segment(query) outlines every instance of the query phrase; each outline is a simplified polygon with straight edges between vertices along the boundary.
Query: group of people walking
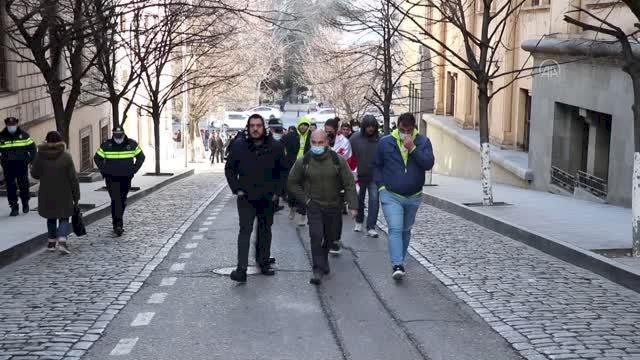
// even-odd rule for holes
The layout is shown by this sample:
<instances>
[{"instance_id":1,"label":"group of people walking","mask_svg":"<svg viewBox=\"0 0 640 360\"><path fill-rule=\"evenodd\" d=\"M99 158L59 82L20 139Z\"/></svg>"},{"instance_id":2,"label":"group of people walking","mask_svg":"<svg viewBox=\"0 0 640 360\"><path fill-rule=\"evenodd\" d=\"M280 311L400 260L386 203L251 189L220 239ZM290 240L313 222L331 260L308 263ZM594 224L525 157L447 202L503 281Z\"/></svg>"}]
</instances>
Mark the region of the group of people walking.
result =
<instances>
[{"instance_id":1,"label":"group of people walking","mask_svg":"<svg viewBox=\"0 0 640 360\"><path fill-rule=\"evenodd\" d=\"M434 156L429 138L418 134L415 117L408 112L399 117L398 126L390 135L380 137L376 117L366 115L360 122L359 131L353 134L349 125L343 127L339 117L326 122L323 129L311 130L311 122L304 116L299 119L296 127L285 134L281 124L272 121L267 125L259 114L249 116L246 136L236 139L231 145L225 169L225 174L231 190L237 197L240 228L238 239L238 266L231 274L231 279L238 282L246 282L251 233L257 218L256 251L256 263L264 275L274 275L273 259L270 253L272 238L271 231L279 197L286 198L290 208L290 219L297 217L297 226L308 226L311 244L313 274L309 283L320 285L323 277L330 273L328 253L340 254L343 215L350 214L356 221L354 232L364 232L372 238L378 237L376 226L380 203L388 225L388 246L393 278L400 281L405 275L405 262L413 224L421 201L426 172L434 166ZM365 224L365 202L368 193L368 214Z\"/></svg>"},{"instance_id":2,"label":"group of people walking","mask_svg":"<svg viewBox=\"0 0 640 360\"><path fill-rule=\"evenodd\" d=\"M21 202L23 214L29 213L30 189L29 170L32 178L39 180L38 197L38 214L47 220L48 241L47 250L52 251L58 250L63 254L71 253L66 241L71 232L70 219L74 213L79 211L79 203L81 196L79 181L74 163L61 134L56 131L47 132L43 144L37 145L30 135L19 126L19 118L9 117L5 119L5 127L0 133L0 163L2 168L11 217L20 216L18 198ZM123 218L132 178L140 169L145 159L144 153L135 141L127 137L120 126L113 129L113 136L102 144L95 154L94 160L105 181L110 198L113 228L116 237L123 234Z\"/></svg>"}]
</instances>

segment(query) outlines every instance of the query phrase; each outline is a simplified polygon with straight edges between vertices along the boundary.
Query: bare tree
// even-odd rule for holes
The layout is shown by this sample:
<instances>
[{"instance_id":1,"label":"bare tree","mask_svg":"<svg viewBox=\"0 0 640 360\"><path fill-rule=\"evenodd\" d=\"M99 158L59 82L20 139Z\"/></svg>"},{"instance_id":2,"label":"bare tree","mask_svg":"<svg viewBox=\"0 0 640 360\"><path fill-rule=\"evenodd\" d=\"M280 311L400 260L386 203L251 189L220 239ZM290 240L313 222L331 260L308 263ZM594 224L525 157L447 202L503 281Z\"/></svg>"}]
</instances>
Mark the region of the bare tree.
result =
<instances>
[{"instance_id":1,"label":"bare tree","mask_svg":"<svg viewBox=\"0 0 640 360\"><path fill-rule=\"evenodd\" d=\"M331 31L318 31L313 41L310 42L304 54L304 62L302 75L305 83L309 84L315 92L319 94L322 98L330 101L336 109L338 115L345 118L351 123L355 120L359 120L371 105L369 100L372 95L372 89L379 89L376 63L367 55L360 54L347 46L340 46L339 41L339 34Z\"/></svg>"},{"instance_id":2,"label":"bare tree","mask_svg":"<svg viewBox=\"0 0 640 360\"><path fill-rule=\"evenodd\" d=\"M365 55L375 64L377 85L370 88L370 94L367 98L371 104L377 108L383 116L385 133L389 133L392 106L402 100L399 89L401 80L410 74L419 72L424 59L412 60L401 46L401 30L406 21L401 10L395 0L353 1L344 0L336 4L337 17L333 24L337 28L357 34L362 38L360 42L350 50L351 53Z\"/></svg>"},{"instance_id":3,"label":"bare tree","mask_svg":"<svg viewBox=\"0 0 640 360\"><path fill-rule=\"evenodd\" d=\"M232 75L216 72L206 60L209 56L231 46L225 41L238 29L238 14L243 11L223 3L203 1L186 4L177 0L164 0L133 12L133 25L135 29L144 29L140 33L134 32L131 48L132 55L139 65L141 81L141 90L138 97L143 101L136 100L136 106L151 117L154 125L155 161L155 173L160 175L160 123L162 114L173 99L191 90L227 80ZM184 48L188 49L185 56Z\"/></svg>"},{"instance_id":4,"label":"bare tree","mask_svg":"<svg viewBox=\"0 0 640 360\"><path fill-rule=\"evenodd\" d=\"M432 57L437 58L461 71L478 87L478 109L481 151L481 181L484 205L493 205L493 194L491 176L491 163L489 137L489 103L494 96L511 85L518 78L531 75L531 69L523 66L514 70L501 70L504 54L515 49L507 47L506 37L511 35L514 20L525 0L426 0L420 1L412 0L385 0L404 18L411 23L415 31L401 31L402 37L428 49ZM446 26L453 31L452 37L457 37L461 45L460 49L440 38L438 34L431 31L431 26ZM490 82L503 77L503 85L490 92ZM475 24L477 16L480 24ZM480 29L477 33L474 26Z\"/></svg>"},{"instance_id":5,"label":"bare tree","mask_svg":"<svg viewBox=\"0 0 640 360\"><path fill-rule=\"evenodd\" d=\"M82 80L94 64L95 57L86 57L85 54L88 50L89 27L85 12L87 5L86 0L5 0L5 11L11 22L5 31L9 40L8 49L18 56L18 62L33 64L43 76L52 105L57 129L63 136L64 142L69 143L69 129L73 114L82 92Z\"/></svg>"},{"instance_id":6,"label":"bare tree","mask_svg":"<svg viewBox=\"0 0 640 360\"><path fill-rule=\"evenodd\" d=\"M613 9L599 13L583 8L578 8L568 13L563 19L567 22L577 26L586 31L592 31L598 34L604 34L614 40L618 47L619 55L622 61L622 70L628 74L632 81L634 96L634 102L632 106L633 116L633 128L634 156L632 190L632 219L633 241L632 254L636 257L640 256L640 39L638 35L640 31L640 0L620 0L631 12L636 21L632 29L626 29L615 23L616 17L608 17ZM584 14L584 20L578 15Z\"/></svg>"},{"instance_id":7,"label":"bare tree","mask_svg":"<svg viewBox=\"0 0 640 360\"><path fill-rule=\"evenodd\" d=\"M86 15L93 20L89 24L90 42L92 51L86 55L95 57L95 66L87 75L87 82L86 91L95 96L106 100L111 104L112 123L114 128L125 123L141 82L141 73L139 67L139 61L131 53L131 39L135 36L143 39L147 39L144 35L144 28L136 27L133 22L127 22L128 15L144 8L146 4L119 0L87 0L90 4Z\"/></svg>"}]
</instances>

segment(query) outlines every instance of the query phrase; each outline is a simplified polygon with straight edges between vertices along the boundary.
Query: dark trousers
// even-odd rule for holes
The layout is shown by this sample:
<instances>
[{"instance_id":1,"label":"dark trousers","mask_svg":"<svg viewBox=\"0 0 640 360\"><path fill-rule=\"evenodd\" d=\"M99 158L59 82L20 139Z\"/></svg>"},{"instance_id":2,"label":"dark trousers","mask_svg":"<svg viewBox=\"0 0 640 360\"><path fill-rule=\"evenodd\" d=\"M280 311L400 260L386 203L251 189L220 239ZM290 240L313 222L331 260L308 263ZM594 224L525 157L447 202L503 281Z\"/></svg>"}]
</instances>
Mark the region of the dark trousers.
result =
<instances>
[{"instance_id":1,"label":"dark trousers","mask_svg":"<svg viewBox=\"0 0 640 360\"><path fill-rule=\"evenodd\" d=\"M48 239L53 240L59 238L66 238L71 232L71 226L68 218L63 218L57 219L47 219Z\"/></svg>"},{"instance_id":2,"label":"dark trousers","mask_svg":"<svg viewBox=\"0 0 640 360\"><path fill-rule=\"evenodd\" d=\"M260 266L267 265L271 254L271 244L272 238L271 227L273 223L274 209L274 204L271 197L254 200L248 200L245 195L237 197L237 205L239 217L238 253L237 252L238 268L245 269L248 267L248 260L251 236L255 219L257 218L256 251L256 263Z\"/></svg>"},{"instance_id":3,"label":"dark trousers","mask_svg":"<svg viewBox=\"0 0 640 360\"><path fill-rule=\"evenodd\" d=\"M322 208L312 201L307 208L307 212L309 231L311 246L313 269L325 270L329 270L328 255L330 244L337 242L342 229L342 217L341 208Z\"/></svg>"},{"instance_id":4,"label":"dark trousers","mask_svg":"<svg viewBox=\"0 0 640 360\"><path fill-rule=\"evenodd\" d=\"M18 188L20 194L19 198L21 199L23 205L28 203L30 198L29 187L28 167L26 163L25 164L11 165L3 168L6 185L7 196L10 207L18 207Z\"/></svg>"},{"instance_id":5,"label":"dark trousers","mask_svg":"<svg viewBox=\"0 0 640 360\"><path fill-rule=\"evenodd\" d=\"M107 189L111 199L111 206L112 222L114 226L123 226L123 217L126 206L127 197L131 186L131 177L107 177L105 180Z\"/></svg>"},{"instance_id":6,"label":"dark trousers","mask_svg":"<svg viewBox=\"0 0 640 360\"><path fill-rule=\"evenodd\" d=\"M216 151L215 149L215 157L216 163L222 163L223 161L223 151L221 149L217 149Z\"/></svg>"},{"instance_id":7,"label":"dark trousers","mask_svg":"<svg viewBox=\"0 0 640 360\"><path fill-rule=\"evenodd\" d=\"M368 191L368 213L366 226L366 230L375 229L377 224L379 209L379 192L377 186L372 180L368 182L361 182L358 197L359 208L356 218L356 223L363 223L365 218L365 200L366 194Z\"/></svg>"}]
</instances>

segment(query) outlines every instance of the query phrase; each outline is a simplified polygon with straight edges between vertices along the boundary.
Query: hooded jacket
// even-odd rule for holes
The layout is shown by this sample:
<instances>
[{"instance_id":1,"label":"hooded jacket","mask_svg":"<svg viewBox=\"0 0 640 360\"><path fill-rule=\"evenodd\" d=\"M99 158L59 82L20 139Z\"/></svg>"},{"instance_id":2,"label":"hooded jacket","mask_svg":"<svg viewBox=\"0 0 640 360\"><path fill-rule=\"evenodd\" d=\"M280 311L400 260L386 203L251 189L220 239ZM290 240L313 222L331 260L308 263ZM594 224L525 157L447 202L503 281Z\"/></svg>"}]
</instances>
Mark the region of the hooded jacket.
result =
<instances>
[{"instance_id":1,"label":"hooded jacket","mask_svg":"<svg viewBox=\"0 0 640 360\"><path fill-rule=\"evenodd\" d=\"M249 136L237 139L232 144L225 167L225 175L230 188L234 195L242 190L249 200L257 200L263 198L270 198L274 195L283 195L287 168L284 162L284 146L265 134L262 143L258 145Z\"/></svg>"},{"instance_id":2,"label":"hooded jacket","mask_svg":"<svg viewBox=\"0 0 640 360\"><path fill-rule=\"evenodd\" d=\"M36 146L30 135L19 127L15 133L11 134L6 127L0 132L0 162L3 167L13 165L25 165L30 163L36 158Z\"/></svg>"},{"instance_id":3,"label":"hooded jacket","mask_svg":"<svg viewBox=\"0 0 640 360\"><path fill-rule=\"evenodd\" d=\"M302 158L303 155L310 150L310 129L304 134L300 134L299 126L303 124L310 126L310 121L308 117L304 116L298 119L298 124L295 132L290 132L284 136L281 140L285 147L285 162L288 168L292 167L296 160ZM300 146L304 143L304 147Z\"/></svg>"},{"instance_id":4,"label":"hooded jacket","mask_svg":"<svg viewBox=\"0 0 640 360\"><path fill-rule=\"evenodd\" d=\"M365 117L362 122L360 131L353 134L350 140L352 149L354 156L357 160L357 174L359 182L367 183L373 180L373 161L376 155L378 144L380 138L378 128L379 126L375 118L371 119ZM375 129L374 135L370 136L366 133L366 128L373 125Z\"/></svg>"},{"instance_id":5,"label":"hooded jacket","mask_svg":"<svg viewBox=\"0 0 640 360\"><path fill-rule=\"evenodd\" d=\"M94 161L104 177L133 177L140 169L145 160L145 156L142 150L139 146L137 142L125 136L125 138L122 144L118 144L112 139L105 141L97 151L94 157Z\"/></svg>"},{"instance_id":6,"label":"hooded jacket","mask_svg":"<svg viewBox=\"0 0 640 360\"><path fill-rule=\"evenodd\" d=\"M74 208L80 199L80 189L76 171L73 161L70 155L65 151L66 147L62 141L58 143L45 143L38 146L38 154L32 165L31 172L33 178L40 180L38 196L38 212L43 218L51 219L70 218L73 214Z\"/></svg>"},{"instance_id":7,"label":"hooded jacket","mask_svg":"<svg viewBox=\"0 0 640 360\"><path fill-rule=\"evenodd\" d=\"M425 172L432 169L434 163L434 157L431 143L429 139L419 134L417 130L414 130L413 136L415 147L410 153L406 151L401 140L399 131L396 129L389 135L385 136L380 139L373 164L374 176L374 180L380 190L386 190L402 196L413 196L421 193L425 182Z\"/></svg>"}]
</instances>

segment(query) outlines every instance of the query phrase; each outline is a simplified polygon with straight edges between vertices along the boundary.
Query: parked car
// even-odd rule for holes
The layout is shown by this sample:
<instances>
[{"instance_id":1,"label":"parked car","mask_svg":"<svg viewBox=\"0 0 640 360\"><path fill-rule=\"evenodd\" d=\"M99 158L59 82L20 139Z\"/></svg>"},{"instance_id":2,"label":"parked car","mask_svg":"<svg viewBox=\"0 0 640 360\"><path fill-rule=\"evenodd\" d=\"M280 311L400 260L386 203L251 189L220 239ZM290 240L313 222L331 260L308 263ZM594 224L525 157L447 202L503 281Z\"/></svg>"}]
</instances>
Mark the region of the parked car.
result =
<instances>
[{"instance_id":1,"label":"parked car","mask_svg":"<svg viewBox=\"0 0 640 360\"><path fill-rule=\"evenodd\" d=\"M327 120L331 119L336 117L335 109L331 108L325 108L327 109L322 109L316 112L311 113L307 116L310 118L311 122L315 122L317 124L318 128L321 128Z\"/></svg>"},{"instance_id":2,"label":"parked car","mask_svg":"<svg viewBox=\"0 0 640 360\"><path fill-rule=\"evenodd\" d=\"M264 119L268 121L269 118L273 117L278 119L282 117L282 113L278 108L267 106L259 106L247 110L244 112L248 115L257 114L261 115Z\"/></svg>"},{"instance_id":3,"label":"parked car","mask_svg":"<svg viewBox=\"0 0 640 360\"><path fill-rule=\"evenodd\" d=\"M245 112L237 112L225 111L224 116L223 123L227 130L242 130L246 128L248 116Z\"/></svg>"}]
</instances>

